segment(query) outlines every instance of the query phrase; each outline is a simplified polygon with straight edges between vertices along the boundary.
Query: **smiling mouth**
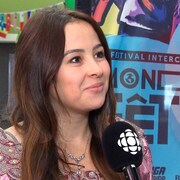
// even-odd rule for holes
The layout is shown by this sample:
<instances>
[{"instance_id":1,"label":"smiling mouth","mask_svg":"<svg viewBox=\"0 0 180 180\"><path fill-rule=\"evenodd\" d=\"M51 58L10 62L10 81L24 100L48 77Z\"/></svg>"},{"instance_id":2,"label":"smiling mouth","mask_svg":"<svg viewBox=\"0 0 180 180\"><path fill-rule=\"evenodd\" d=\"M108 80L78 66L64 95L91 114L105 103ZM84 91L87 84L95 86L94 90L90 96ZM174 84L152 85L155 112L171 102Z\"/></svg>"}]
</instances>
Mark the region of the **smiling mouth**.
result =
<instances>
[{"instance_id":1,"label":"smiling mouth","mask_svg":"<svg viewBox=\"0 0 180 180\"><path fill-rule=\"evenodd\" d=\"M102 92L104 88L104 84L102 83L98 83L96 84L95 84L86 88L85 90L87 90L94 93L98 93Z\"/></svg>"}]
</instances>

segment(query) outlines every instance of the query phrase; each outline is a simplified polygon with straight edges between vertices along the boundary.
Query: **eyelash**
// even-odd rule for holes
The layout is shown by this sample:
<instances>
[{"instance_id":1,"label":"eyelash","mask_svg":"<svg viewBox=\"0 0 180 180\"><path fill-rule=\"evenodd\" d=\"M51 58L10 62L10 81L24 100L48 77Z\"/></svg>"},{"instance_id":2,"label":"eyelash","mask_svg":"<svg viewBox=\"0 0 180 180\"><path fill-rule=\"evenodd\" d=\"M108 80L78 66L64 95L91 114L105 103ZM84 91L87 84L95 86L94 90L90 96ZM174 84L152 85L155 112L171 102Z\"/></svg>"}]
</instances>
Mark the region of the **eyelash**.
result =
<instances>
[{"instance_id":1,"label":"eyelash","mask_svg":"<svg viewBox=\"0 0 180 180\"><path fill-rule=\"evenodd\" d=\"M79 56L75 56L77 57L73 57L70 61L70 63L77 63L77 59L79 63L80 60L82 58ZM75 59L76 62L74 62Z\"/></svg>"},{"instance_id":2,"label":"eyelash","mask_svg":"<svg viewBox=\"0 0 180 180\"><path fill-rule=\"evenodd\" d=\"M96 53L95 56L96 59L102 59L106 56L105 55L104 51L100 51ZM70 61L70 63L80 63L81 61L81 57L80 56L77 56L73 57Z\"/></svg>"},{"instance_id":3,"label":"eyelash","mask_svg":"<svg viewBox=\"0 0 180 180\"><path fill-rule=\"evenodd\" d=\"M97 58L103 59L105 56L105 55L104 51L100 51L96 53L95 56ZM100 56L99 57L99 55L100 55Z\"/></svg>"}]
</instances>

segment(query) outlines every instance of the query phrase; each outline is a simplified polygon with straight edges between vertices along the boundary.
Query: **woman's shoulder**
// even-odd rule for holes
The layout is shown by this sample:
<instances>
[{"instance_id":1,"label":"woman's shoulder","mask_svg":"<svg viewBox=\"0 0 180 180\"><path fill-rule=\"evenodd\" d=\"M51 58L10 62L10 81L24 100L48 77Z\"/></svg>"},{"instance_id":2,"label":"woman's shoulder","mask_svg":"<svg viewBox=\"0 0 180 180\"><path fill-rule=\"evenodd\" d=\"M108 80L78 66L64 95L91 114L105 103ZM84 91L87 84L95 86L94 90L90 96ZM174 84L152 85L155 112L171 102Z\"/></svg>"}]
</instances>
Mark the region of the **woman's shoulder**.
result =
<instances>
[{"instance_id":1,"label":"woman's shoulder","mask_svg":"<svg viewBox=\"0 0 180 180\"><path fill-rule=\"evenodd\" d=\"M14 126L9 127L8 129L4 130L5 134L6 134L16 142L18 143L22 143L22 138L20 134L16 129Z\"/></svg>"},{"instance_id":2,"label":"woman's shoulder","mask_svg":"<svg viewBox=\"0 0 180 180\"><path fill-rule=\"evenodd\" d=\"M19 138L18 134L15 129L16 128L12 127L5 130L4 130L0 128L0 179L1 179L5 176L9 177L9 179L20 179L20 164L22 150L22 146L19 142L18 140Z\"/></svg>"}]
</instances>

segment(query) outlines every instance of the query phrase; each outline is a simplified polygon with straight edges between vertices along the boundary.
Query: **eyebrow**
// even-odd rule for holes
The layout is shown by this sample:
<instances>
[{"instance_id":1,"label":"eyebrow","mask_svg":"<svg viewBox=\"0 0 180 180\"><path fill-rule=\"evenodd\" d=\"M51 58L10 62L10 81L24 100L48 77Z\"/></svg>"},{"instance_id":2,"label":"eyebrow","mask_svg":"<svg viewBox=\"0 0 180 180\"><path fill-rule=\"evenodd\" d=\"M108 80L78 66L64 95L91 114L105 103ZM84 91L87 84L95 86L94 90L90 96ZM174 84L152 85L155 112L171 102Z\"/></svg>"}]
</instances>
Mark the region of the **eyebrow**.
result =
<instances>
[{"instance_id":1,"label":"eyebrow","mask_svg":"<svg viewBox=\"0 0 180 180\"><path fill-rule=\"evenodd\" d=\"M69 50L65 52L64 57L72 53L79 52L84 52L84 49L71 49L73 50ZM99 47L103 47L102 44L98 44L93 47L93 51L99 48Z\"/></svg>"}]
</instances>

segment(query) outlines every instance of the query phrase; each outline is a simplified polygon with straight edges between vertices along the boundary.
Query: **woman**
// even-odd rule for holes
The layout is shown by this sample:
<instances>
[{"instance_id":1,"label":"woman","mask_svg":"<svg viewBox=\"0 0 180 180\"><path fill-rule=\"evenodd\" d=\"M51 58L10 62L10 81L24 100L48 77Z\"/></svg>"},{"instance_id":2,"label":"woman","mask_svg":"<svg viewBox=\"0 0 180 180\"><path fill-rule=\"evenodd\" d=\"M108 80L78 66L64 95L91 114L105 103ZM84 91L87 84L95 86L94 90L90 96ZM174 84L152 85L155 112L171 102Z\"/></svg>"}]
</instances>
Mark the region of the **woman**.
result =
<instances>
[{"instance_id":1,"label":"woman","mask_svg":"<svg viewBox=\"0 0 180 180\"><path fill-rule=\"evenodd\" d=\"M111 79L110 56L107 43L102 31L93 19L83 13L57 9L53 8L49 8L39 12L28 21L19 38L16 51L16 61L14 79L14 87L16 98L16 105L12 115L13 127L5 131L1 130L0 140L1 144L0 149L3 160L0 165L5 170L0 170L1 178L29 180L82 179L104 179L109 180L124 179L123 174L119 174L112 172L103 156L101 141L102 132L107 125L115 120L115 101Z\"/></svg>"}]
</instances>

